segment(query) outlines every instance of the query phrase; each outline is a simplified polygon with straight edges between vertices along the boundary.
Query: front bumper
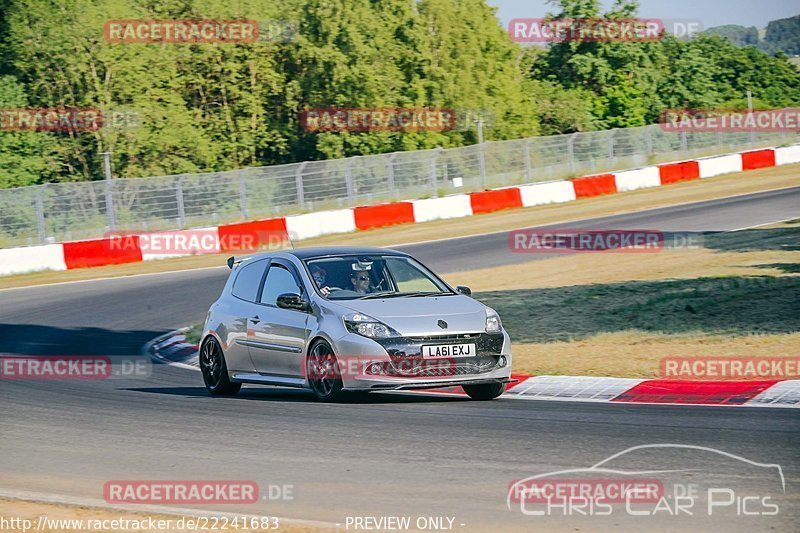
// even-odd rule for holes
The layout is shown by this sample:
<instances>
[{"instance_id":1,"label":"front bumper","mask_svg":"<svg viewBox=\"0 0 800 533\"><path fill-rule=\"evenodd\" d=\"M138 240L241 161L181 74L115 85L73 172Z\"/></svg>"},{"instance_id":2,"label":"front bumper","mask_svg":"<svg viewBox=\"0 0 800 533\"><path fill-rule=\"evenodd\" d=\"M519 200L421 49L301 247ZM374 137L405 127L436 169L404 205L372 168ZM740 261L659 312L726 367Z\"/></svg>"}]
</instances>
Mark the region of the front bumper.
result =
<instances>
[{"instance_id":1,"label":"front bumper","mask_svg":"<svg viewBox=\"0 0 800 533\"><path fill-rule=\"evenodd\" d=\"M334 350L339 361L344 390L396 390L510 382L512 360L508 335L504 331L497 334L476 333L472 334L417 336L375 340L352 334L347 335L335 343ZM462 343L476 343L477 353L476 357L435 360L421 359L422 345L458 344Z\"/></svg>"}]
</instances>

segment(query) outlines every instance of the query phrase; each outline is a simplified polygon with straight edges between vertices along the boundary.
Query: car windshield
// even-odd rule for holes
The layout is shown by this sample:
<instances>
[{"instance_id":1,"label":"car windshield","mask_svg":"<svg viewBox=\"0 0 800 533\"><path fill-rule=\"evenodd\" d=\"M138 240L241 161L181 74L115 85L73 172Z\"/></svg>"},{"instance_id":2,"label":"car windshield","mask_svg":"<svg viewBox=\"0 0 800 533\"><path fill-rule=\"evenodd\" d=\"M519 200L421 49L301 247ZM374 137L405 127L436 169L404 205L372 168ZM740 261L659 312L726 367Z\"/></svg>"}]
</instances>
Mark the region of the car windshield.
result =
<instances>
[{"instance_id":1,"label":"car windshield","mask_svg":"<svg viewBox=\"0 0 800 533\"><path fill-rule=\"evenodd\" d=\"M413 258L402 256L383 256L379 255L363 256L350 255L310 259L305 261L314 282L321 294L331 300L410 297L454 294L438 277Z\"/></svg>"}]
</instances>

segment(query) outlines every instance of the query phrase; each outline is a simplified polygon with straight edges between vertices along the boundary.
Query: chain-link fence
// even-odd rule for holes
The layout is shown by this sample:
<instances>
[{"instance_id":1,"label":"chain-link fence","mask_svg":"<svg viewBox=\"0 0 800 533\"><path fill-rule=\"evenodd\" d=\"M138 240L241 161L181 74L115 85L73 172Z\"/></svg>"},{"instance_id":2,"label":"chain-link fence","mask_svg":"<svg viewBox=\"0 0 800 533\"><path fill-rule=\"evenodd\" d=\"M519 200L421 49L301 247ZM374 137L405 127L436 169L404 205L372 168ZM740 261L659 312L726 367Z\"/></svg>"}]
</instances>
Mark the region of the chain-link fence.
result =
<instances>
[{"instance_id":1,"label":"chain-link fence","mask_svg":"<svg viewBox=\"0 0 800 533\"><path fill-rule=\"evenodd\" d=\"M800 133L669 132L656 125L651 126L492 142L457 148L405 152L243 169L225 172L54 184L0 190L0 247L4 247L100 237L107 230L157 230L186 228L403 199L434 197L495 187L552 180L753 148L799 142Z\"/></svg>"}]
</instances>

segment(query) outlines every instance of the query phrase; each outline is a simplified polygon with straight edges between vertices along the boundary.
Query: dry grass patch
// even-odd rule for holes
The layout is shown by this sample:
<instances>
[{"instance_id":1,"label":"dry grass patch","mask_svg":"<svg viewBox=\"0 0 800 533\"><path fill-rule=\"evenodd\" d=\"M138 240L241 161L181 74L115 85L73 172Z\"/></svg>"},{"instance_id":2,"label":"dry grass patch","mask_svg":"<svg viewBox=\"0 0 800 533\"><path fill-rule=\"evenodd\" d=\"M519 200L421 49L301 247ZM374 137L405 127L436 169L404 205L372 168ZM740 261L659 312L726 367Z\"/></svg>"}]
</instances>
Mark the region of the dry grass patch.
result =
<instances>
[{"instance_id":1,"label":"dry grass patch","mask_svg":"<svg viewBox=\"0 0 800 533\"><path fill-rule=\"evenodd\" d=\"M800 333L730 337L702 334L686 334L676 335L656 334L639 331L624 331L600 334L579 341L542 343L513 344L513 366L515 371L525 372L535 375L560 375L611 376L641 378L654 378L660 376L660 360L666 357L782 357L797 356L800 351Z\"/></svg>"}]
</instances>

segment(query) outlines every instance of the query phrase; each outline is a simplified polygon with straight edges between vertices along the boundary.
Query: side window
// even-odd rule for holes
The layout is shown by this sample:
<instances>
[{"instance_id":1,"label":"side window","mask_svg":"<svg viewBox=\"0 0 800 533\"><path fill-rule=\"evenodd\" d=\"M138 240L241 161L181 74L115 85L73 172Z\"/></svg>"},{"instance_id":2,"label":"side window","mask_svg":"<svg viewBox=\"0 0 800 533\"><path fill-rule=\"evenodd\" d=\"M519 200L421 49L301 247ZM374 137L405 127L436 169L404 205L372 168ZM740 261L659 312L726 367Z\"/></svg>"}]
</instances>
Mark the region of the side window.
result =
<instances>
[{"instance_id":1,"label":"side window","mask_svg":"<svg viewBox=\"0 0 800 533\"><path fill-rule=\"evenodd\" d=\"M277 297L282 294L287 293L302 294L303 292L293 276L286 267L278 264L274 264L270 267L259 301L261 303L271 305L277 305Z\"/></svg>"},{"instance_id":2,"label":"side window","mask_svg":"<svg viewBox=\"0 0 800 533\"><path fill-rule=\"evenodd\" d=\"M251 263L239 267L232 289L232 294L241 299L251 302L255 302L267 262L264 260Z\"/></svg>"}]
</instances>

